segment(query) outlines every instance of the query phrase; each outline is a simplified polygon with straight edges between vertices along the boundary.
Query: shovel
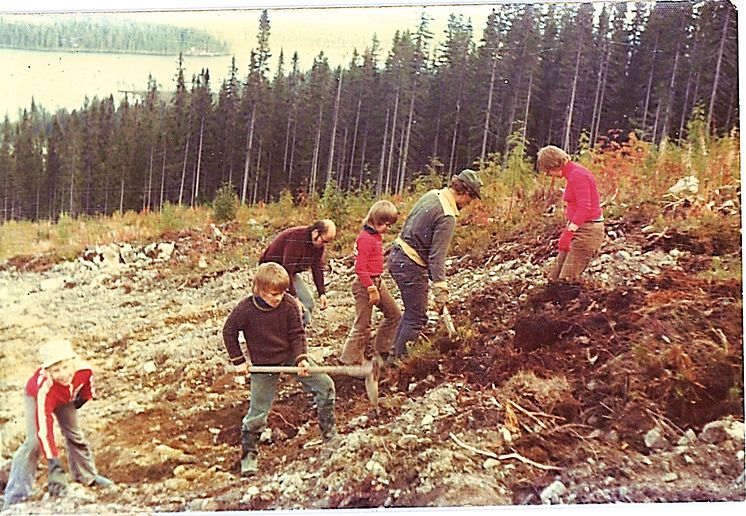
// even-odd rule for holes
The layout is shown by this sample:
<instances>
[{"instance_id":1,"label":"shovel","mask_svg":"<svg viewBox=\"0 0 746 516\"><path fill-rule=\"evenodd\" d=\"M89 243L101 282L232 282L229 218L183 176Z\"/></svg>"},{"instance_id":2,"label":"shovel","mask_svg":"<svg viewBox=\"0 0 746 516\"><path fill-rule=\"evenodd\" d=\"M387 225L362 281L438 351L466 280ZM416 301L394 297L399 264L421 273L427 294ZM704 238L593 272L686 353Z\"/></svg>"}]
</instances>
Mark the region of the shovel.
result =
<instances>
[{"instance_id":1,"label":"shovel","mask_svg":"<svg viewBox=\"0 0 746 516\"><path fill-rule=\"evenodd\" d=\"M308 368L309 373L314 374L320 373L345 375L365 379L366 393L371 404L376 408L378 404L378 382L380 371L380 367L377 362L365 360L361 365L337 366L312 366ZM296 366L257 366L253 365L248 368L249 373L290 373L297 374L301 369Z\"/></svg>"},{"instance_id":2,"label":"shovel","mask_svg":"<svg viewBox=\"0 0 746 516\"><path fill-rule=\"evenodd\" d=\"M455 334L455 327L451 316L447 307L448 306L444 306L442 312L442 318L447 330L449 338L452 339Z\"/></svg>"}]
</instances>

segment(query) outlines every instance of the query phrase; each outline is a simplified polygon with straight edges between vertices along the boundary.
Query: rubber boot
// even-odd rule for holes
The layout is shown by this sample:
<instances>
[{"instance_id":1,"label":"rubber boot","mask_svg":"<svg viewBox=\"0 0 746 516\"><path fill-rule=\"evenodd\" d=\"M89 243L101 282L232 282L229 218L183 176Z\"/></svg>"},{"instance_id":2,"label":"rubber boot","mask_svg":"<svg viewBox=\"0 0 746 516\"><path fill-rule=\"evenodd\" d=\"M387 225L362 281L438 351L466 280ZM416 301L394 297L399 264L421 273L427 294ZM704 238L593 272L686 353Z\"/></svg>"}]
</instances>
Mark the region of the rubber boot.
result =
<instances>
[{"instance_id":1,"label":"rubber boot","mask_svg":"<svg viewBox=\"0 0 746 516\"><path fill-rule=\"evenodd\" d=\"M332 440L337 436L334 406L334 402L327 404L319 405L318 410L319 424L322 438L326 443Z\"/></svg>"},{"instance_id":2,"label":"rubber boot","mask_svg":"<svg viewBox=\"0 0 746 516\"><path fill-rule=\"evenodd\" d=\"M110 479L102 475L96 475L93 479L88 485L90 487L97 487L108 488L113 486L114 482Z\"/></svg>"},{"instance_id":3,"label":"rubber boot","mask_svg":"<svg viewBox=\"0 0 746 516\"><path fill-rule=\"evenodd\" d=\"M258 471L258 455L257 451L260 437L260 433L256 432L244 432L242 434L242 447L241 470L241 476L246 477L255 475Z\"/></svg>"}]
</instances>

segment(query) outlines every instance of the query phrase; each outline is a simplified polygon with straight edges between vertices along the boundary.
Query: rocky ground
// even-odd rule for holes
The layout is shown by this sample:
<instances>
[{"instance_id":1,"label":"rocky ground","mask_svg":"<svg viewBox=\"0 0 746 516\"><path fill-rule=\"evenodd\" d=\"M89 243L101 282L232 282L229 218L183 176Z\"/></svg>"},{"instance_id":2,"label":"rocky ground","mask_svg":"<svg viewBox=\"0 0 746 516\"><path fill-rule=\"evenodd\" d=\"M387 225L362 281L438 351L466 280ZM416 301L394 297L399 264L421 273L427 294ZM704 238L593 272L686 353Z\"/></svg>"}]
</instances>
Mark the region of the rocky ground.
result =
<instances>
[{"instance_id":1,"label":"rocky ground","mask_svg":"<svg viewBox=\"0 0 746 516\"><path fill-rule=\"evenodd\" d=\"M584 286L546 286L544 276L551 254L551 234L519 237L480 254L450 259L451 309L458 331L450 338L433 313L426 342L412 350L411 358L381 374L379 408L370 406L362 380L337 376L339 441L322 444L311 400L290 377L281 382L260 455L261 474L249 480L238 478L240 421L248 406L246 381L230 372L220 332L228 312L250 291L251 269L221 266L216 256L234 251L259 253L264 241L249 242L240 227L233 225L168 235L142 250L127 244L91 249L75 261L58 263L46 256L13 258L0 269L0 488L6 480L12 454L23 438L22 385L37 365L37 342L50 335L69 335L96 372L98 399L80 410L101 471L118 483L109 491L73 487L63 500L48 500L41 468L36 497L8 509L8 513L175 511L546 504L683 501L745 501L742 282L696 274L717 264L740 263L740 244L649 231L643 218L609 222L607 242L591 266ZM346 259L330 262L327 278L331 308L316 313L309 332L310 351L320 362L335 363L353 316L350 262Z\"/></svg>"}]
</instances>

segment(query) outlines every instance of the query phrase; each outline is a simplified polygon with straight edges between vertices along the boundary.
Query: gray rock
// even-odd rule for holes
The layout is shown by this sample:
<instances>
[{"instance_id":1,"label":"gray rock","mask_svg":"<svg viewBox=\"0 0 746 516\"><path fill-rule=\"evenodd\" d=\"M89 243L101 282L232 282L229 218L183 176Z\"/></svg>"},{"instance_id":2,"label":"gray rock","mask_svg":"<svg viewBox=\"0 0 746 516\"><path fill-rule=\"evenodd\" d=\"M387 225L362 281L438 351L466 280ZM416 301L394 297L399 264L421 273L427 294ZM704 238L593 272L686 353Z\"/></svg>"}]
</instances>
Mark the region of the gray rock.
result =
<instances>
[{"instance_id":1,"label":"gray rock","mask_svg":"<svg viewBox=\"0 0 746 516\"><path fill-rule=\"evenodd\" d=\"M559 480L555 480L542 491L540 495L541 500L543 504L557 504L561 503L561 496L566 493L566 488L564 484Z\"/></svg>"},{"instance_id":2,"label":"gray rock","mask_svg":"<svg viewBox=\"0 0 746 516\"><path fill-rule=\"evenodd\" d=\"M643 274L648 275L653 273L654 271L653 269L648 266L644 264L641 264L640 267L640 272Z\"/></svg>"},{"instance_id":3,"label":"gray rock","mask_svg":"<svg viewBox=\"0 0 746 516\"><path fill-rule=\"evenodd\" d=\"M681 436L677 442L677 446L687 446L693 444L697 441L697 437L695 432L690 428Z\"/></svg>"},{"instance_id":4,"label":"gray rock","mask_svg":"<svg viewBox=\"0 0 746 516\"><path fill-rule=\"evenodd\" d=\"M700 435L700 440L706 443L715 444L719 444L729 439L743 446L744 440L744 423L730 419L725 419L709 423L704 427Z\"/></svg>"},{"instance_id":5,"label":"gray rock","mask_svg":"<svg viewBox=\"0 0 746 516\"><path fill-rule=\"evenodd\" d=\"M663 450L669 448L669 443L665 437L662 431L659 427L654 427L646 433L644 439L645 445L649 448L653 450Z\"/></svg>"},{"instance_id":6,"label":"gray rock","mask_svg":"<svg viewBox=\"0 0 746 516\"><path fill-rule=\"evenodd\" d=\"M620 250L615 254L615 258L618 260L627 260L631 259L631 255L628 251L624 250Z\"/></svg>"}]
</instances>

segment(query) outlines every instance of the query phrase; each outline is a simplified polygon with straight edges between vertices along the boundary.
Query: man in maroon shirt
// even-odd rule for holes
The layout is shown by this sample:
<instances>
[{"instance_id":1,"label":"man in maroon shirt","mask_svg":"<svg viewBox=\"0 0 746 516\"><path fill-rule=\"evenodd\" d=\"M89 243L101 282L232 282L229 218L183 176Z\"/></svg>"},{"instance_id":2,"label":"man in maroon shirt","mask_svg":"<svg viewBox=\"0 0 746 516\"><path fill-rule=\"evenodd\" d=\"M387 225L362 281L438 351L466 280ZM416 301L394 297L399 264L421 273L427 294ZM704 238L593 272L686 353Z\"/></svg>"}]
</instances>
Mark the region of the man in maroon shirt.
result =
<instances>
[{"instance_id":1,"label":"man in maroon shirt","mask_svg":"<svg viewBox=\"0 0 746 516\"><path fill-rule=\"evenodd\" d=\"M89 446L78 427L77 410L93 397L92 370L84 361L77 359L70 342L63 339L51 339L41 346L42 365L27 382L24 396L26 409L26 440L14 455L8 482L4 494L4 506L23 501L31 494L40 450L48 462L48 490L51 496L58 496L64 493L67 485L67 477L61 464L54 436L54 414L65 439L70 471L74 480L88 486L108 487L113 484L111 480L98 474Z\"/></svg>"},{"instance_id":2,"label":"man in maroon shirt","mask_svg":"<svg viewBox=\"0 0 746 516\"><path fill-rule=\"evenodd\" d=\"M539 150L537 161L537 167L540 172L545 172L553 177L566 179L567 183L563 196L566 203L565 216L567 223L560 237L558 244L559 254L553 265L549 275L550 281L576 281L587 266L602 244L605 236L599 192L593 174L584 167L571 161L569 155L558 147L549 145Z\"/></svg>"},{"instance_id":3,"label":"man in maroon shirt","mask_svg":"<svg viewBox=\"0 0 746 516\"><path fill-rule=\"evenodd\" d=\"M333 241L336 236L336 227L334 222L328 219L324 219L315 222L309 226L292 227L281 232L270 244L260 258L259 264L270 262L278 263L284 267L290 276L289 292L297 299L302 311L302 318L304 328L310 321L311 313L315 305L311 291L304 281L300 278L300 273L310 269L319 297L319 308L324 311L328 305L324 282L323 259L325 244Z\"/></svg>"}]
</instances>

